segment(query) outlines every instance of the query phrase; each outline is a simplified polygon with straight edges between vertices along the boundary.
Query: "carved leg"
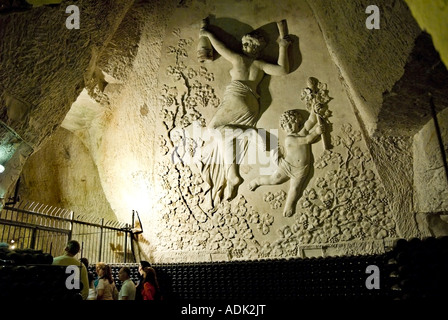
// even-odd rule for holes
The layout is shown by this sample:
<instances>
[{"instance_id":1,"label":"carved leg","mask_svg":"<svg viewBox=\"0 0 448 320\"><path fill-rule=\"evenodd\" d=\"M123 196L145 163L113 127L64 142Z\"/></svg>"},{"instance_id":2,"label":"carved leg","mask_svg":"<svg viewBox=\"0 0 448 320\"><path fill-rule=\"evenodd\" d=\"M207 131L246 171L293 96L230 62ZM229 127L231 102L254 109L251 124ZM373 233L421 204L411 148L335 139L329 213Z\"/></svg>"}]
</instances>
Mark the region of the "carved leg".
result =
<instances>
[{"instance_id":1,"label":"carved leg","mask_svg":"<svg viewBox=\"0 0 448 320\"><path fill-rule=\"evenodd\" d=\"M237 194L238 187L243 181L244 180L240 177L238 168L239 169L237 164L232 164L228 167L227 172L227 177L225 195L225 199L228 200L232 200Z\"/></svg>"},{"instance_id":2,"label":"carved leg","mask_svg":"<svg viewBox=\"0 0 448 320\"><path fill-rule=\"evenodd\" d=\"M279 172L277 169L272 175L268 176L261 176L254 179L249 183L249 188L251 191L255 191L259 186L264 185L276 185L281 184L285 182L290 178L283 173L284 172Z\"/></svg>"},{"instance_id":3,"label":"carved leg","mask_svg":"<svg viewBox=\"0 0 448 320\"><path fill-rule=\"evenodd\" d=\"M286 217L290 217L294 215L296 211L296 207L297 203L301 196L303 192L303 183L306 177L304 177L300 179L294 179L296 178L291 179L290 184L290 186L286 200L285 206L283 214Z\"/></svg>"}]
</instances>

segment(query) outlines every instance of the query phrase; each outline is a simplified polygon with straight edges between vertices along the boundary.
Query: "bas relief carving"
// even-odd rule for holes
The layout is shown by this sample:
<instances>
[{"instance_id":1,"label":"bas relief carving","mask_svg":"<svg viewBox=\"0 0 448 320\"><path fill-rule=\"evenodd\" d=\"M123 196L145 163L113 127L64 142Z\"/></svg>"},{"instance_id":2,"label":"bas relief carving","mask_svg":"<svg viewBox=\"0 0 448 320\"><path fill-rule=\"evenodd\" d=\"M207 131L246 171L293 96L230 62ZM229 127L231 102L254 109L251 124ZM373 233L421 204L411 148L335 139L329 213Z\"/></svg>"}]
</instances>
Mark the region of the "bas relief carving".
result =
<instances>
[{"instance_id":1,"label":"bas relief carving","mask_svg":"<svg viewBox=\"0 0 448 320\"><path fill-rule=\"evenodd\" d=\"M310 77L308 80L308 87L303 90L301 98L306 101L307 109L312 112L306 121L302 121L302 117L298 110L289 110L283 113L280 117L280 126L287 134L284 143L284 155L279 159L277 170L269 176L260 176L251 181L249 185L250 190L255 191L259 186L266 185L273 185L282 184L289 180L290 185L283 213L284 217L290 217L295 214L297 202L301 196L307 180L312 163L311 144L315 142L324 132L324 123L330 114L327 103L331 100L326 89L326 85L321 83L315 78ZM325 142L323 147L328 148Z\"/></svg>"},{"instance_id":2,"label":"bas relief carving","mask_svg":"<svg viewBox=\"0 0 448 320\"><path fill-rule=\"evenodd\" d=\"M374 172L369 168L371 160L367 152L358 145L361 140L361 133L353 129L350 124L344 124L341 133L332 139L334 150L325 150L315 163L315 169L320 177L315 180L314 184L306 189L298 202L297 213L294 217L295 223L278 228L279 239L275 241L255 245L248 254L250 258L265 257L273 258L299 255L299 246L313 245L330 246L338 243L381 240L397 237L396 226L384 188Z\"/></svg>"},{"instance_id":3,"label":"bas relief carving","mask_svg":"<svg viewBox=\"0 0 448 320\"><path fill-rule=\"evenodd\" d=\"M166 250L233 250L235 255L242 254L250 245L254 237L253 225L263 234L269 233L274 218L269 213L259 213L251 207L243 196L231 202L221 202L212 214L201 210L198 205L199 199L198 195L202 193L201 185L203 181L199 174L194 174L188 166L184 166L180 163L173 165L170 161L165 164L159 164L157 170L159 177L163 182L164 192L161 198L162 222L164 226L163 230L159 235L160 241L159 248Z\"/></svg>"},{"instance_id":4,"label":"bas relief carving","mask_svg":"<svg viewBox=\"0 0 448 320\"><path fill-rule=\"evenodd\" d=\"M279 191L274 193L268 192L264 194L263 199L264 201L269 203L271 208L273 209L277 209L283 206L283 202L286 198L286 192L282 190Z\"/></svg>"},{"instance_id":5,"label":"bas relief carving","mask_svg":"<svg viewBox=\"0 0 448 320\"><path fill-rule=\"evenodd\" d=\"M210 198L212 204L219 203L222 199L231 200L236 196L239 186L243 180L240 175L238 164L247 151L247 141L243 138L249 136L250 141L256 137L257 133L256 126L260 114L259 96L257 89L265 74L278 76L287 74L289 70L289 62L287 52L290 41L287 36L280 37L278 41L279 47L279 55L277 64L268 63L259 58L261 52L266 45L266 41L259 32L254 31L243 36L241 41L242 53L233 51L220 39L204 25L200 31L200 38L208 38L214 50L232 65L230 72L231 78L230 84L226 87L222 103L208 125L209 130L218 130L224 138L224 142L218 141L208 154L205 154L201 160L201 171L204 178L210 186ZM235 144L240 153L234 152ZM279 33L283 35L283 29L279 27Z\"/></svg>"},{"instance_id":6,"label":"bas relief carving","mask_svg":"<svg viewBox=\"0 0 448 320\"><path fill-rule=\"evenodd\" d=\"M158 182L162 190L159 196L160 231L157 235L159 243L155 244L160 252L196 251L226 253L233 259L250 259L298 256L301 247L311 245L330 245L352 241L363 241L396 237L395 224L383 186L376 176L369 155L361 146L362 135L349 124L334 126L327 121L331 114L328 108L329 97L326 85L311 77L301 96L310 115L303 123L296 110L290 110L281 116L281 125L288 134L284 142L285 147L278 162L279 168L274 176L263 176L249 182L255 196L259 195L261 202L269 206L269 210L260 210L255 203L248 202L245 196L236 192L241 181L234 154L229 164L224 162L226 149L248 141L237 141L244 130L255 131L259 112L257 85L265 73L284 74L288 62L279 58L279 65L270 65L254 58L259 48L252 43L262 40L244 36L245 54L232 53L209 31L202 29L199 36L209 37L212 47L232 64L232 80L226 89L222 101L216 96L214 88L215 75L202 65L189 63L189 55L194 54L194 40L181 38L180 29L173 33L178 39L176 46L169 46L167 59L175 61L166 70L172 81L162 84L160 92L161 122L166 131L158 139L161 158L156 169ZM196 156L199 149L204 148L204 142L190 137L186 132L193 124L206 130L230 130L231 144L209 149L212 153L200 153L200 164L184 161ZM263 194L257 187L274 182L282 183L288 180L290 184L289 192L269 190ZM310 143L323 142L324 152L320 155L312 155ZM216 151L221 160L215 168L206 159ZM202 115L204 109L217 108L210 121ZM280 41L279 56L286 52L288 41L284 39ZM213 194L213 208L209 210L202 203ZM279 210L290 218L274 218ZM308 176L308 170L314 171L312 180ZM247 62L241 66L235 60ZM220 178L211 173L215 169Z\"/></svg>"},{"instance_id":7,"label":"bas relief carving","mask_svg":"<svg viewBox=\"0 0 448 320\"><path fill-rule=\"evenodd\" d=\"M299 131L301 124L301 117L297 110L289 110L281 115L281 126L288 134L285 140L285 155L279 159L278 168L271 176L260 176L251 181L249 187L254 192L259 186L266 185L274 185L283 183L290 180L290 186L286 201L284 212L284 216L291 217L295 212L295 208L310 169L311 163L311 150L310 146L322 132L323 129L319 126L310 132L304 134L302 130Z\"/></svg>"}]
</instances>

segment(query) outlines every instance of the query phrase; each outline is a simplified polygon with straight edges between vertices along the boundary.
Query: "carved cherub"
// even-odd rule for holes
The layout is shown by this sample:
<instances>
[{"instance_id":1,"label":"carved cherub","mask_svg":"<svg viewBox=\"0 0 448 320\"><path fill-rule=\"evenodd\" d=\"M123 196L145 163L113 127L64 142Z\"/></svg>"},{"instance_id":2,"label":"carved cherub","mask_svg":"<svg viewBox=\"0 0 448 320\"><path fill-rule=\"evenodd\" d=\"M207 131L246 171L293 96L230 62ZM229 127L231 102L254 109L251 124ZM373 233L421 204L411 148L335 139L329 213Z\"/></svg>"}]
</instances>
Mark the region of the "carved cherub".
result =
<instances>
[{"instance_id":1,"label":"carved cherub","mask_svg":"<svg viewBox=\"0 0 448 320\"><path fill-rule=\"evenodd\" d=\"M280 126L287 134L284 144L285 150L283 157L279 158L278 168L271 176L261 176L254 179L249 183L249 188L253 191L260 186L265 185L278 185L290 180L290 186L283 214L286 218L294 215L297 202L302 194L304 187L304 183L307 179L310 167L311 157L311 144L317 141L317 137L321 135L324 129L322 125L316 124L315 114L311 114L307 122L302 123L302 117L298 110L289 110L280 115ZM309 129L310 123L313 126Z\"/></svg>"}]
</instances>

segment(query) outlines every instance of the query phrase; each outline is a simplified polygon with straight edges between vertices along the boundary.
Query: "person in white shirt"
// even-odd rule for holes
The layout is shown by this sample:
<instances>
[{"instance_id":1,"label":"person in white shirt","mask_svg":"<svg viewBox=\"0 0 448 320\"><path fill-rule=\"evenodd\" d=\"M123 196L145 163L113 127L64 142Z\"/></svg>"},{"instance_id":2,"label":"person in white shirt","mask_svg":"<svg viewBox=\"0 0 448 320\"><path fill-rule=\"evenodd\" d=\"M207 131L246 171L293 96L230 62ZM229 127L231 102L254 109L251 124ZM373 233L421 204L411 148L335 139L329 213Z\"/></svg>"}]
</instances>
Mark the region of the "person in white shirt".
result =
<instances>
[{"instance_id":1,"label":"person in white shirt","mask_svg":"<svg viewBox=\"0 0 448 320\"><path fill-rule=\"evenodd\" d=\"M122 267L119 271L118 275L119 279L119 280L123 282L119 293L119 297L118 300L135 300L136 288L134 283L130 277L131 272L129 268L127 267Z\"/></svg>"},{"instance_id":2,"label":"person in white shirt","mask_svg":"<svg viewBox=\"0 0 448 320\"><path fill-rule=\"evenodd\" d=\"M88 300L97 300L97 294L96 289L94 285L94 277L93 273L89 272L88 274L89 284L89 293L87 299Z\"/></svg>"}]
</instances>

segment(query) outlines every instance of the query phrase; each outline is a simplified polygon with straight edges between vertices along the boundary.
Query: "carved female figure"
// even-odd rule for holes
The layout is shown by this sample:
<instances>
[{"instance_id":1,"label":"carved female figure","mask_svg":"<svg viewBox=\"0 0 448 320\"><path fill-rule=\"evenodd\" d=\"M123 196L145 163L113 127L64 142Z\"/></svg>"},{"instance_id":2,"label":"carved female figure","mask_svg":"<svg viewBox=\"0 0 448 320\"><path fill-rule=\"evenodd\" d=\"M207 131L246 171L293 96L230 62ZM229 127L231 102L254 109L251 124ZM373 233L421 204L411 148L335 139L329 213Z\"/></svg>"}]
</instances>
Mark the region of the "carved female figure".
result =
<instances>
[{"instance_id":1,"label":"carved female figure","mask_svg":"<svg viewBox=\"0 0 448 320\"><path fill-rule=\"evenodd\" d=\"M289 64L287 50L290 43L288 36L284 36L278 40L279 48L278 64L272 64L258 58L266 43L262 36L256 30L242 37L242 53L232 51L210 31L203 27L200 32L200 36L208 37L213 47L221 56L233 65L230 71L231 81L226 88L222 102L207 128L218 130L226 135L223 150L216 150L221 153L221 158L229 159L233 161L222 162L225 168L218 169L213 167L212 171L219 169L219 173L210 172L210 161L206 160L203 172L204 177L214 190L212 198L222 192L222 188L225 184L225 198L230 200L235 197L237 188L242 182L239 172L236 157L242 157L233 153L235 143L242 144L241 136L256 136L255 126L258 120L260 110L257 91L258 86L265 74L274 75L286 75L289 71ZM245 151L246 147L240 145L239 150ZM213 159L216 165L216 154Z\"/></svg>"}]
</instances>

